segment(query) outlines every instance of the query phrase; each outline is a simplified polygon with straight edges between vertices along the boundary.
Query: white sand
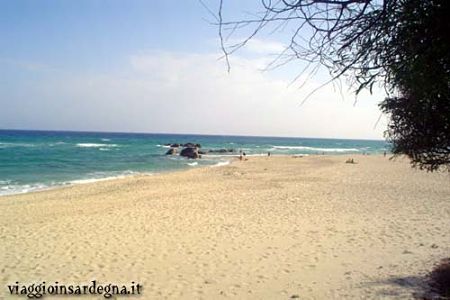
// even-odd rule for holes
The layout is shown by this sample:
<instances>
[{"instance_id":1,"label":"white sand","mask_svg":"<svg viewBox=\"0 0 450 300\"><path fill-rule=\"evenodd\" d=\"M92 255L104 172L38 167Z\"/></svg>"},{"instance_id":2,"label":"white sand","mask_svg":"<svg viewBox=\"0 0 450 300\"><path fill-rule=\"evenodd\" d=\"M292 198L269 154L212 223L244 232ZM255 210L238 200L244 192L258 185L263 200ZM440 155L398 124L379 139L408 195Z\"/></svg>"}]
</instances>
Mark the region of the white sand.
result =
<instances>
[{"instance_id":1,"label":"white sand","mask_svg":"<svg viewBox=\"0 0 450 300\"><path fill-rule=\"evenodd\" d=\"M346 156L312 156L301 158L284 157L256 158L218 168L205 168L152 176L132 177L21 195L0 197L0 298L10 298L5 285L18 281L22 283L47 282L83 283L95 279L100 282L127 283L135 281L144 285L142 297L128 299L288 299L296 295L303 299L410 299L413 292L420 288L421 278L439 259L450 256L450 174L433 174L411 169L406 161L393 161L377 156L353 156L358 164L345 164Z\"/></svg>"}]
</instances>

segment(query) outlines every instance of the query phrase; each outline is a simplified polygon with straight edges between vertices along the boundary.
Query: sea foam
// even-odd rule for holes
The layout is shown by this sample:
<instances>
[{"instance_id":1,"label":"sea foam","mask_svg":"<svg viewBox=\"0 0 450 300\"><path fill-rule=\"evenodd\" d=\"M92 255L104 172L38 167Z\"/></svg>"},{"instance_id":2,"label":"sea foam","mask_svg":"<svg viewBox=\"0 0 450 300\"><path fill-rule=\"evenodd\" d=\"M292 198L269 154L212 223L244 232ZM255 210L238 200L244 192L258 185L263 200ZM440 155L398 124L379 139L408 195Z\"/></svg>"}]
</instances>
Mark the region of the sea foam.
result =
<instances>
[{"instance_id":1,"label":"sea foam","mask_svg":"<svg viewBox=\"0 0 450 300\"><path fill-rule=\"evenodd\" d=\"M110 147L118 147L118 145L116 144L111 144L93 143L80 143L76 144L77 147L90 148Z\"/></svg>"},{"instance_id":2,"label":"sea foam","mask_svg":"<svg viewBox=\"0 0 450 300\"><path fill-rule=\"evenodd\" d=\"M212 167L218 167L225 166L230 164L230 161L221 161L223 162L219 162L211 166Z\"/></svg>"}]
</instances>

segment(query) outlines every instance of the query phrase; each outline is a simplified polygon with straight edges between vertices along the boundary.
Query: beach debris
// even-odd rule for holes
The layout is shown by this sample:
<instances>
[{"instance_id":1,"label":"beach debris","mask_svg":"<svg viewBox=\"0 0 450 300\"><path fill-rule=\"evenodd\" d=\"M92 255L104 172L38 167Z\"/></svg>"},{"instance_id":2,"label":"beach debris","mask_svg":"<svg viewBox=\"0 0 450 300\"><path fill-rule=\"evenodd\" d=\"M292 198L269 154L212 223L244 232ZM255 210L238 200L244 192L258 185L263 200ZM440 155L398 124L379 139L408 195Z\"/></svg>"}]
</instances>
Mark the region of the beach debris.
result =
<instances>
[{"instance_id":1,"label":"beach debris","mask_svg":"<svg viewBox=\"0 0 450 300\"><path fill-rule=\"evenodd\" d=\"M355 162L353 158L350 158L346 160L346 163L351 164L355 164L358 162Z\"/></svg>"},{"instance_id":2,"label":"beach debris","mask_svg":"<svg viewBox=\"0 0 450 300\"><path fill-rule=\"evenodd\" d=\"M301 297L299 295L295 294L290 297L292 299L298 299Z\"/></svg>"}]
</instances>

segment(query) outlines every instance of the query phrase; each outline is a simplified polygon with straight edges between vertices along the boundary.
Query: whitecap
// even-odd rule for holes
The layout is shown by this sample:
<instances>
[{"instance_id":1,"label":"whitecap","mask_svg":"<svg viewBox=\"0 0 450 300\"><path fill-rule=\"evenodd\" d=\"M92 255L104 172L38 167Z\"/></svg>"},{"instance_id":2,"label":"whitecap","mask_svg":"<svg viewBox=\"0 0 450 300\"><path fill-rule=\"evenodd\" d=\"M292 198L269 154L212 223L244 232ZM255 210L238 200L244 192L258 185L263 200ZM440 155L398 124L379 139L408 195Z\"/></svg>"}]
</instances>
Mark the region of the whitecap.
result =
<instances>
[{"instance_id":1,"label":"whitecap","mask_svg":"<svg viewBox=\"0 0 450 300\"><path fill-rule=\"evenodd\" d=\"M40 183L36 183L34 184L22 184L24 185L17 184L13 184L1 187L0 190L0 196L19 194L35 191L45 190L51 188L51 186L47 184Z\"/></svg>"},{"instance_id":2,"label":"whitecap","mask_svg":"<svg viewBox=\"0 0 450 300\"><path fill-rule=\"evenodd\" d=\"M230 164L230 161L223 161L216 163L217 164L210 166L213 167L218 167L225 166Z\"/></svg>"},{"instance_id":3,"label":"whitecap","mask_svg":"<svg viewBox=\"0 0 450 300\"><path fill-rule=\"evenodd\" d=\"M92 143L79 143L75 145L78 147L88 148L95 147L93 148L104 147L118 147L118 145L116 144L110 144Z\"/></svg>"},{"instance_id":4,"label":"whitecap","mask_svg":"<svg viewBox=\"0 0 450 300\"><path fill-rule=\"evenodd\" d=\"M0 148L4 148L17 147L33 147L37 146L35 144L23 143L14 143L4 142L0 142Z\"/></svg>"},{"instance_id":5,"label":"whitecap","mask_svg":"<svg viewBox=\"0 0 450 300\"><path fill-rule=\"evenodd\" d=\"M68 181L69 182L65 182L65 184L83 184L110 180L124 178L128 176L139 174L151 175L151 173L142 173L134 171L128 170L124 171L102 172L95 172L88 174L87 173L87 178L80 179Z\"/></svg>"},{"instance_id":6,"label":"whitecap","mask_svg":"<svg viewBox=\"0 0 450 300\"><path fill-rule=\"evenodd\" d=\"M48 145L52 147L55 146L66 144L65 142L59 141L60 142L51 143Z\"/></svg>"}]
</instances>

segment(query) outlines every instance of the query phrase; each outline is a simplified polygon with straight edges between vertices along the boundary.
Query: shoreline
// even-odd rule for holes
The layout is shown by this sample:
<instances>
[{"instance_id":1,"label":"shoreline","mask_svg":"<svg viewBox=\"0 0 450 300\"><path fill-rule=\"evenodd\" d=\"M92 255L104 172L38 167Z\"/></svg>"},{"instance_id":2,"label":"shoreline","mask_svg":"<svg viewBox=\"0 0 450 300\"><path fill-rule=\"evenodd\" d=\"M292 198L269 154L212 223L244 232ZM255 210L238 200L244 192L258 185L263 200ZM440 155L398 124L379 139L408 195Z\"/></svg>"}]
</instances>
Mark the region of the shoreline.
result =
<instances>
[{"instance_id":1,"label":"shoreline","mask_svg":"<svg viewBox=\"0 0 450 300\"><path fill-rule=\"evenodd\" d=\"M21 192L21 191L9 194L0 194L0 202L2 197L12 196L33 193L46 191L81 185L89 184L93 184L98 182L107 181L118 180L131 177L148 176L158 175L163 174L175 172L180 172L189 170L194 168L198 168L219 167L230 164L232 160L228 160L230 161L218 162L212 165L204 165L200 166L194 165L184 166L178 169L166 170L162 170L155 172L143 172L128 170L122 172L124 173L116 176L110 176L97 178L93 178L79 179L68 181L62 182L52 185L34 189L27 191ZM192 162L193 163L197 162L194 159ZM233 160L237 157L232 156ZM132 174L125 174L130 173Z\"/></svg>"},{"instance_id":2,"label":"shoreline","mask_svg":"<svg viewBox=\"0 0 450 300\"><path fill-rule=\"evenodd\" d=\"M118 180L130 177L149 176L157 176L161 174L186 171L188 170L201 168L220 167L236 162L239 155L205 155L205 157L218 157L225 158L229 157L230 159L222 162L222 161L212 165L204 165L200 166L194 165L184 166L179 169L156 171L158 172L141 172L129 170L124 171L124 173L133 173L131 174L122 174L115 176L111 176L95 178L78 179L59 183L52 185L34 189L27 191L21 191L8 194L0 194L0 202L3 197L5 197L26 194L46 191L65 188L79 185L92 184L98 182L114 180ZM357 157L366 155L359 153L354 154L348 153L336 153L332 154L329 153L325 154L272 154L271 157L297 157L320 156L322 157L327 156L343 156L348 155ZM265 154L248 154L247 157L256 158L268 156ZM383 154L369 154L373 156L380 156ZM192 163L196 163L198 160L192 160ZM186 159L186 161L191 161L191 160Z\"/></svg>"}]
</instances>

